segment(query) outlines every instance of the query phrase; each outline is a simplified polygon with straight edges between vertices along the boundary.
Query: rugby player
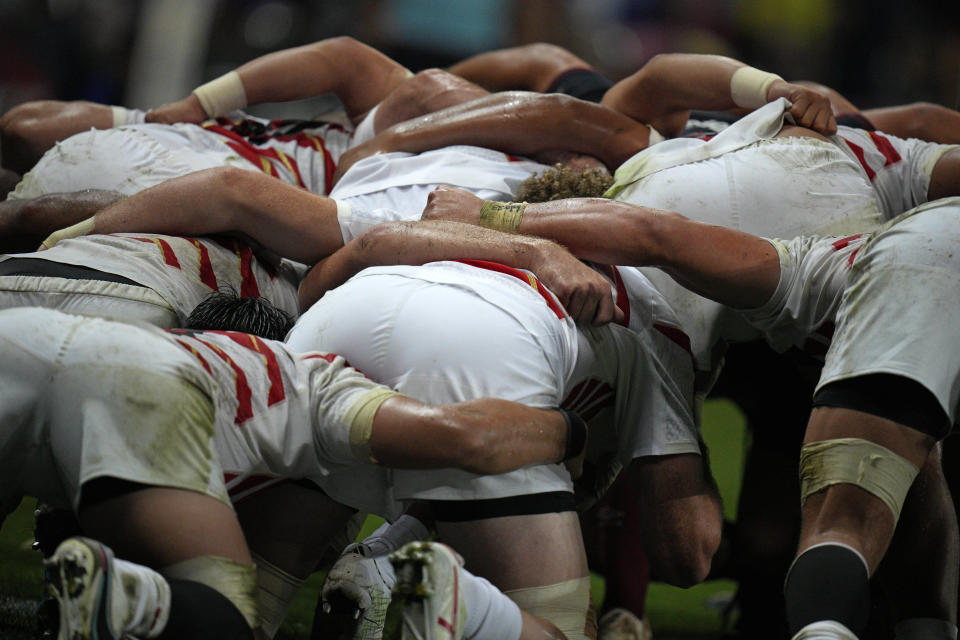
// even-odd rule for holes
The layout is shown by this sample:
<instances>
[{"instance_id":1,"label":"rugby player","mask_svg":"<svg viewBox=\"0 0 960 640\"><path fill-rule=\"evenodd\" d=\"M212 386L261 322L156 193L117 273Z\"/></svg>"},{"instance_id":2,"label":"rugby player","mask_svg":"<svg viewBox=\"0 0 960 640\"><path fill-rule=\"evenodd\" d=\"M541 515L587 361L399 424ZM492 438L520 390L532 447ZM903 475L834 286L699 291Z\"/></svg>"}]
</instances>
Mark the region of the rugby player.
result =
<instances>
[{"instance_id":1,"label":"rugby player","mask_svg":"<svg viewBox=\"0 0 960 640\"><path fill-rule=\"evenodd\" d=\"M116 549L119 555L162 572L115 560L107 546L85 538L63 543L48 563L48 578L61 606L60 637L247 637L258 624L252 558L230 504L224 474L242 481L261 476L308 479L325 490L330 476L347 467L367 465L456 466L482 473L498 473L532 463L562 460L570 447L582 448L586 432L559 412L540 410L492 399L430 408L373 382L335 355L316 352L297 354L284 345L244 333L164 331L150 327L68 315L53 310L22 308L0 312L0 342L3 346L4 475L2 503L6 515L25 494L76 510L85 533Z\"/></svg>"},{"instance_id":2,"label":"rugby player","mask_svg":"<svg viewBox=\"0 0 960 640\"><path fill-rule=\"evenodd\" d=\"M657 266L694 291L735 308L776 347L801 346L828 321L837 323L816 394L801 459L802 498L805 502L799 554L787 579L788 614L795 637L851 638L862 632L869 608L867 581L887 549L906 494L921 466L939 463L933 444L947 434L956 417L958 373L949 345L956 343L952 325L935 332L901 332L893 327L930 325L954 303L960 268L953 252L960 214L960 199L936 200L903 214L872 235L770 242L719 226L705 225L672 213L605 200L565 200L525 206L517 230L555 238L588 260ZM934 602L908 604L898 637L954 637L956 578L940 572L943 589ZM426 214L480 221L481 204L468 194L449 189L436 191ZM857 465L857 446L879 467L891 469L882 481L870 473L849 475L848 465ZM939 500L930 528L956 530L949 498ZM832 591L823 582L837 577L837 571L848 577ZM938 550L955 558L955 544Z\"/></svg>"}]
</instances>

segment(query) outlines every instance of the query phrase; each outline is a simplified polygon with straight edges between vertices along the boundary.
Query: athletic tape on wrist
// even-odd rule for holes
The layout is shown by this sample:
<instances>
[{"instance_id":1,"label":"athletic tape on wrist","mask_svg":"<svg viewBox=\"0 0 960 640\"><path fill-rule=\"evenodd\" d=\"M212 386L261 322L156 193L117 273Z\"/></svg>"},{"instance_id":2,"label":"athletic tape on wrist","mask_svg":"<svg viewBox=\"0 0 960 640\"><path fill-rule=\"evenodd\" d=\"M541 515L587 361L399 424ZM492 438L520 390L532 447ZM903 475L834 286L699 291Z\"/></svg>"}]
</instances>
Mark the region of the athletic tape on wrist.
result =
<instances>
[{"instance_id":1,"label":"athletic tape on wrist","mask_svg":"<svg viewBox=\"0 0 960 640\"><path fill-rule=\"evenodd\" d=\"M767 103L767 92L771 84L777 80L783 80L780 76L751 67L747 66L739 68L733 75L730 84L731 98L737 106L748 109L755 109Z\"/></svg>"},{"instance_id":2,"label":"athletic tape on wrist","mask_svg":"<svg viewBox=\"0 0 960 640\"><path fill-rule=\"evenodd\" d=\"M580 455L585 447L587 434L587 427L585 421L575 412L559 408L557 409L563 416L566 423L566 442L563 461L567 461Z\"/></svg>"},{"instance_id":3,"label":"athletic tape on wrist","mask_svg":"<svg viewBox=\"0 0 960 640\"><path fill-rule=\"evenodd\" d=\"M521 222L523 212L528 203L509 203L485 200L481 207L479 221L479 225L489 228L512 233L517 232Z\"/></svg>"},{"instance_id":4,"label":"athletic tape on wrist","mask_svg":"<svg viewBox=\"0 0 960 640\"><path fill-rule=\"evenodd\" d=\"M88 218L75 224L50 234L41 244L40 249L43 250L52 248L64 240L92 234L95 233L95 228L94 215Z\"/></svg>"},{"instance_id":5,"label":"athletic tape on wrist","mask_svg":"<svg viewBox=\"0 0 960 640\"><path fill-rule=\"evenodd\" d=\"M242 109L247 106L247 98L244 87L239 75L236 71L232 71L219 77L196 88L193 92L197 97L208 117L213 118L223 115L235 110Z\"/></svg>"}]
</instances>

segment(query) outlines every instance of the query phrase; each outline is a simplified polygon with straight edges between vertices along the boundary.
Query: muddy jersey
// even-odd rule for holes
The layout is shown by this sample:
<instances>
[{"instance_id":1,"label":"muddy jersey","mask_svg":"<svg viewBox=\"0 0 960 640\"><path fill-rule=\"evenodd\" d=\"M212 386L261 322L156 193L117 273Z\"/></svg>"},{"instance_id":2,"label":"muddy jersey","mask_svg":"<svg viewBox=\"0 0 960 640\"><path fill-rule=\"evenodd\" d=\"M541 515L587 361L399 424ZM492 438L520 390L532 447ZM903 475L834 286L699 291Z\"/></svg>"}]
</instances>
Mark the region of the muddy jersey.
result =
<instances>
[{"instance_id":1,"label":"muddy jersey","mask_svg":"<svg viewBox=\"0 0 960 640\"><path fill-rule=\"evenodd\" d=\"M263 259L246 244L236 239L224 237L185 237L154 234L125 233L89 235L67 240L48 250L25 254L16 254L16 258L31 258L82 266L121 276L143 286L135 287L124 285L97 289L96 295L129 297L166 303L183 322L196 305L212 292L232 290L242 297L260 296L294 317L298 314L297 287L305 267L285 260L279 261ZM0 275L0 291L29 291L38 287L55 287L77 293L84 293L77 286L86 285L89 281L69 281L62 278ZM10 259L10 255L0 257L0 261Z\"/></svg>"},{"instance_id":2,"label":"muddy jersey","mask_svg":"<svg viewBox=\"0 0 960 640\"><path fill-rule=\"evenodd\" d=\"M243 488L259 476L314 479L320 486L331 469L364 463L350 442L351 431L364 421L358 408L393 394L348 366L342 357L316 352L294 354L281 343L232 332L166 332L154 327L67 314L48 309L21 307L0 312L0 418L0 503L25 494L76 508L82 483L104 475L149 485L177 487L197 491L225 501L224 472L231 481L226 487Z\"/></svg>"},{"instance_id":3,"label":"muddy jersey","mask_svg":"<svg viewBox=\"0 0 960 640\"><path fill-rule=\"evenodd\" d=\"M858 162L836 143L808 137L775 137L782 127L786 101L777 100L743 118L708 140L692 139L669 140L628 160L616 173L616 183L609 193L620 201L678 212L695 220L769 237L790 238L803 234L846 235L872 229L882 222L875 191ZM642 269L673 307L691 338L692 348L707 388L728 342L755 339L758 333L729 309L688 291L659 269Z\"/></svg>"},{"instance_id":4,"label":"muddy jersey","mask_svg":"<svg viewBox=\"0 0 960 640\"><path fill-rule=\"evenodd\" d=\"M372 397L391 392L353 368L341 356L319 352L295 353L283 343L234 332L167 330L167 337L195 358L205 373L212 377L215 387L217 451L232 497L254 485L263 488L263 477L312 479L322 487L330 472L370 462L358 458L358 452L351 444L351 430L357 418L357 408Z\"/></svg>"},{"instance_id":5,"label":"muddy jersey","mask_svg":"<svg viewBox=\"0 0 960 640\"><path fill-rule=\"evenodd\" d=\"M927 201L931 175L934 167L943 155L959 146L928 142L916 139L905 139L882 132L842 126L838 126L836 139L844 150L856 160L873 187L884 219L888 220Z\"/></svg>"}]
</instances>

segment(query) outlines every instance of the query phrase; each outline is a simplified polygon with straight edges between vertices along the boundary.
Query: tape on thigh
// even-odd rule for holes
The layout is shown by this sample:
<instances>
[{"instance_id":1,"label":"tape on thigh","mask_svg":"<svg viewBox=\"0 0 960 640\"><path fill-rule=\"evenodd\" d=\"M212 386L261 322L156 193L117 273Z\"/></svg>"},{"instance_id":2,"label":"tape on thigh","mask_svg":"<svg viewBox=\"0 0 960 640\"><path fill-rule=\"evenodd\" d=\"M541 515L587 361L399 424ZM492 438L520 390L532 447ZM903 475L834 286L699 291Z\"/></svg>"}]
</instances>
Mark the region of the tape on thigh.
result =
<instances>
[{"instance_id":1,"label":"tape on thigh","mask_svg":"<svg viewBox=\"0 0 960 640\"><path fill-rule=\"evenodd\" d=\"M877 497L889 508L897 521L907 493L919 470L905 458L876 443L857 438L842 438L806 444L802 447L800 461L801 506L809 496L837 484L852 484L865 490Z\"/></svg>"},{"instance_id":2,"label":"tape on thigh","mask_svg":"<svg viewBox=\"0 0 960 640\"><path fill-rule=\"evenodd\" d=\"M197 582L207 586L219 592L234 604L252 629L259 625L256 598L256 565L239 563L226 558L211 556L200 556L163 568L161 574L170 579L179 579Z\"/></svg>"},{"instance_id":3,"label":"tape on thigh","mask_svg":"<svg viewBox=\"0 0 960 640\"><path fill-rule=\"evenodd\" d=\"M559 628L566 636L568 640L597 640L597 625L595 613L592 603L590 577L586 576L550 585L513 590L503 592L509 597L524 611L548 620Z\"/></svg>"}]
</instances>

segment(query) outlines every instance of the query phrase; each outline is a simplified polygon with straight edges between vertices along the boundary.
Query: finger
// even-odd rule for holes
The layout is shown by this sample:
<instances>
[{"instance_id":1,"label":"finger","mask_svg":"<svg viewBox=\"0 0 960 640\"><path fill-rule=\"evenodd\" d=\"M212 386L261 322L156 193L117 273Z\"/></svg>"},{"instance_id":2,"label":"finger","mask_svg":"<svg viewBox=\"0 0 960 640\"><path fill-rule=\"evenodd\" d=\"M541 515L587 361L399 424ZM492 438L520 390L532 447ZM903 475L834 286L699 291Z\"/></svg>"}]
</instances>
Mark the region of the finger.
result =
<instances>
[{"instance_id":1,"label":"finger","mask_svg":"<svg viewBox=\"0 0 960 640\"><path fill-rule=\"evenodd\" d=\"M585 301L580 291L576 289L569 295L567 303L564 305L572 319L578 323L590 319L583 317L583 309Z\"/></svg>"},{"instance_id":2,"label":"finger","mask_svg":"<svg viewBox=\"0 0 960 640\"><path fill-rule=\"evenodd\" d=\"M608 294L601 297L597 308L597 312L592 323L596 326L602 325L611 322L614 318L615 310L618 310L613 301L612 295Z\"/></svg>"}]
</instances>

